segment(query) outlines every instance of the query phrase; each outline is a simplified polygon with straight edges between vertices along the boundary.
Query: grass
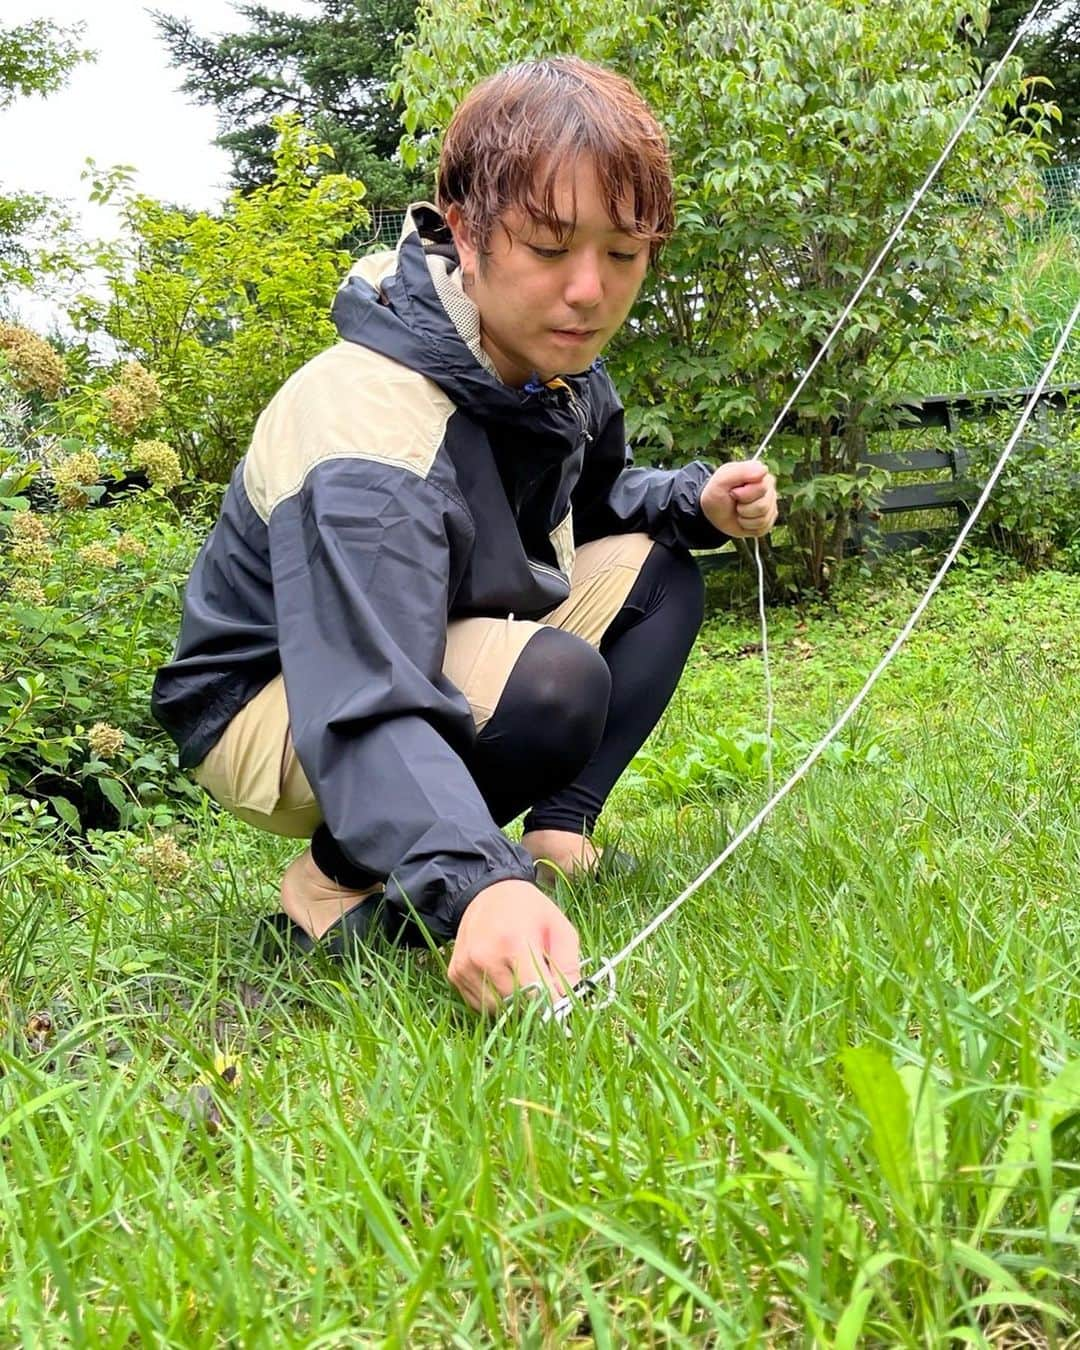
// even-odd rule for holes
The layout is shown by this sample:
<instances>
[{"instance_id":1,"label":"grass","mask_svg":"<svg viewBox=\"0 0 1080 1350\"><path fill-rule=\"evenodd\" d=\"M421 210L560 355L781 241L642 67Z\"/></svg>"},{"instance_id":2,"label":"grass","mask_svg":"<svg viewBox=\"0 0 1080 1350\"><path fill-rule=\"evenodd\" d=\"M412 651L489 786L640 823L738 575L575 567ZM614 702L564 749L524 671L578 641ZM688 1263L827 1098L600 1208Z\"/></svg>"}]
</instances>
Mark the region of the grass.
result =
<instances>
[{"instance_id":1,"label":"grass","mask_svg":"<svg viewBox=\"0 0 1080 1350\"><path fill-rule=\"evenodd\" d=\"M1080 859L1075 708L1080 697L1080 579L1044 571L1029 577L976 560L950 583L852 731L755 838L624 968L613 1007L576 1011L569 1039L519 1007L494 1024L474 1020L445 985L442 954L373 952L362 966L270 970L248 941L253 917L273 904L275 878L291 850L206 811L183 840L194 866L175 886L154 885L126 836L98 836L73 852L51 837L8 831L0 868L0 1343L36 1345L280 1346L1063 1345L1075 1342L1080 1309L1077 1230L1080 1009L1076 998ZM747 751L765 723L754 619L729 615L707 626L667 719L611 803L609 832L643 861L631 877L564 889L563 899L594 957L615 951L715 855L764 797L761 758ZM854 691L911 608L924 579L915 564L851 587L832 609L772 616L778 768L790 768Z\"/></svg>"},{"instance_id":2,"label":"grass","mask_svg":"<svg viewBox=\"0 0 1080 1350\"><path fill-rule=\"evenodd\" d=\"M895 381L911 394L969 393L1031 386L1036 382L1080 294L1080 228L1075 220L1066 220L1031 238L1018 241L1013 264L996 282L996 300L1009 320L1021 317L1023 330L1019 341L997 349L992 343L973 344L963 336L952 342L945 340L944 350L927 359L907 361ZM1056 385L1080 384L1080 356L1074 343L1060 359L1053 378Z\"/></svg>"}]
</instances>

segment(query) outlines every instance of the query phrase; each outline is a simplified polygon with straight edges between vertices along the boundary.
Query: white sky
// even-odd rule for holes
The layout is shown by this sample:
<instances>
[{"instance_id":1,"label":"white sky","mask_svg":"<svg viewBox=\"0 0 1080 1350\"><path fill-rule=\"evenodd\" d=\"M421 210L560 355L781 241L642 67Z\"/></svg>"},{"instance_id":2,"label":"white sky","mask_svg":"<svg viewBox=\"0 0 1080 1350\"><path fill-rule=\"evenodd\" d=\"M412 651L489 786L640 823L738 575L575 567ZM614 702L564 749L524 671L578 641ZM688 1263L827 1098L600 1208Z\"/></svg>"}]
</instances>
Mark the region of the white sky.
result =
<instances>
[{"instance_id":1,"label":"white sky","mask_svg":"<svg viewBox=\"0 0 1080 1350\"><path fill-rule=\"evenodd\" d=\"M80 45L97 51L96 61L76 67L64 89L47 97L17 98L9 109L0 112L0 184L6 189L40 192L69 201L82 220L82 232L89 237L109 237L117 231L113 213L87 203L88 184L79 179L88 156L102 166L123 163L137 168L136 187L152 196L200 209L219 205L227 188L229 157L211 143L217 133L217 109L193 105L177 90L186 72L168 65L168 51L142 0L0 0L0 25L9 26L35 18L50 18L66 28L81 20L86 26ZM150 0L153 8L192 19L201 36L241 30L243 22L226 0ZM15 304L30 322L41 321L43 296L31 303L19 296ZM263 0L268 8L300 13L312 11L302 0Z\"/></svg>"}]
</instances>

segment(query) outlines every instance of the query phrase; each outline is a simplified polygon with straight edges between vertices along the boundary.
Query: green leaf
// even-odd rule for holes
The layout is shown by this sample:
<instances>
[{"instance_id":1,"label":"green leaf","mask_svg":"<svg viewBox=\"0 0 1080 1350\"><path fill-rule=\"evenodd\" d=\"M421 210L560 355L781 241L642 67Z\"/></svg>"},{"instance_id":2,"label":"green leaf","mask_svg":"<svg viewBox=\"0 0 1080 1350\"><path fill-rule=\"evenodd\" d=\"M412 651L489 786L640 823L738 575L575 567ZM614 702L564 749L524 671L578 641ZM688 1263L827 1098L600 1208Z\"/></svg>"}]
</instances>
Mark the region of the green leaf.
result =
<instances>
[{"instance_id":1,"label":"green leaf","mask_svg":"<svg viewBox=\"0 0 1080 1350\"><path fill-rule=\"evenodd\" d=\"M74 805L66 798L56 795L49 795L48 800L59 818L74 831L81 832L82 826L80 816Z\"/></svg>"},{"instance_id":2,"label":"green leaf","mask_svg":"<svg viewBox=\"0 0 1080 1350\"><path fill-rule=\"evenodd\" d=\"M20 1102L0 1120L0 1139L4 1138L14 1126L30 1118L40 1110L54 1102L81 1089L82 1085L78 1080L71 1080L48 1089L27 1100Z\"/></svg>"},{"instance_id":3,"label":"green leaf","mask_svg":"<svg viewBox=\"0 0 1080 1350\"><path fill-rule=\"evenodd\" d=\"M1070 1230L1077 1207L1080 1202L1080 1188L1075 1188L1062 1193L1055 1199L1051 1208L1049 1223L1049 1237L1052 1242L1062 1242L1071 1241Z\"/></svg>"},{"instance_id":4,"label":"green leaf","mask_svg":"<svg viewBox=\"0 0 1080 1350\"><path fill-rule=\"evenodd\" d=\"M1019 1294L1021 1287L1013 1276L1002 1266L985 1253L959 1240L953 1240L949 1245L950 1252L958 1264L984 1280L992 1287L996 1286L1003 1290Z\"/></svg>"},{"instance_id":5,"label":"green leaf","mask_svg":"<svg viewBox=\"0 0 1080 1350\"><path fill-rule=\"evenodd\" d=\"M835 1350L856 1350L860 1343L860 1337L864 1321L873 1297L873 1289L865 1288L851 1299L837 1323L833 1345Z\"/></svg>"},{"instance_id":6,"label":"green leaf","mask_svg":"<svg viewBox=\"0 0 1080 1350\"><path fill-rule=\"evenodd\" d=\"M911 1115L907 1093L897 1071L886 1057L869 1045L844 1051L840 1058L847 1081L870 1125L872 1146L885 1181L896 1204L908 1212L913 1208L912 1182Z\"/></svg>"},{"instance_id":7,"label":"green leaf","mask_svg":"<svg viewBox=\"0 0 1080 1350\"><path fill-rule=\"evenodd\" d=\"M1021 1113L1011 1131L1002 1157L994 1171L987 1203L975 1229L974 1239L977 1243L996 1219L1031 1164L1037 1164L1045 1190L1049 1189L1049 1175L1052 1158L1052 1131L1080 1112L1080 1058L1067 1062L1049 1083L1038 1092L1028 1111Z\"/></svg>"},{"instance_id":8,"label":"green leaf","mask_svg":"<svg viewBox=\"0 0 1080 1350\"><path fill-rule=\"evenodd\" d=\"M1052 1130L1080 1111L1080 1058L1068 1061L1039 1095L1039 1114L1049 1120Z\"/></svg>"},{"instance_id":9,"label":"green leaf","mask_svg":"<svg viewBox=\"0 0 1080 1350\"><path fill-rule=\"evenodd\" d=\"M942 1172L947 1154L947 1123L945 1109L939 1097L933 1075L917 1065L904 1065L897 1071L908 1097L913 1124L911 1140L912 1154L912 1177L916 1190L916 1197L925 1213L932 1209L942 1178Z\"/></svg>"},{"instance_id":10,"label":"green leaf","mask_svg":"<svg viewBox=\"0 0 1080 1350\"><path fill-rule=\"evenodd\" d=\"M985 1308L1012 1307L1021 1307L1028 1308L1058 1320L1066 1320L1066 1314L1063 1309L1032 1294L1017 1289L1008 1291L990 1292L975 1296L968 1300L964 1307L975 1310Z\"/></svg>"},{"instance_id":11,"label":"green leaf","mask_svg":"<svg viewBox=\"0 0 1080 1350\"><path fill-rule=\"evenodd\" d=\"M1022 1113L1008 1138L1005 1150L994 1172L991 1182L988 1200L974 1232L973 1240L977 1243L993 1224L1010 1196L1021 1180L1031 1163L1031 1152L1028 1135L1032 1127L1038 1128L1038 1121Z\"/></svg>"},{"instance_id":12,"label":"green leaf","mask_svg":"<svg viewBox=\"0 0 1080 1350\"><path fill-rule=\"evenodd\" d=\"M115 779L102 777L95 780L102 794L109 803L122 815L128 805L128 800L120 783Z\"/></svg>"}]
</instances>

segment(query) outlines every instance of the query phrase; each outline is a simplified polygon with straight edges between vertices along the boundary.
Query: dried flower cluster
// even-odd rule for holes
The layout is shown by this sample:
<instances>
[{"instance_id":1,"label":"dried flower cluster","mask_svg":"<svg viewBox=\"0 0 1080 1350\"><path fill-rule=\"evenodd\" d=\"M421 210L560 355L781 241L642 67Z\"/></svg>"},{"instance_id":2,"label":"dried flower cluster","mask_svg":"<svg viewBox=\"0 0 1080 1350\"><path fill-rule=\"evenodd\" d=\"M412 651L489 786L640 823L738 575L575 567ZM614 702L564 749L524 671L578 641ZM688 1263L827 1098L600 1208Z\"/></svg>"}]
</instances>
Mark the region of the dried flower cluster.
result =
<instances>
[{"instance_id":1,"label":"dried flower cluster","mask_svg":"<svg viewBox=\"0 0 1080 1350\"><path fill-rule=\"evenodd\" d=\"M25 391L36 391L49 399L56 398L66 380L67 372L63 359L46 340L30 330L15 324L0 323L0 350L6 359L16 386Z\"/></svg>"},{"instance_id":2,"label":"dried flower cluster","mask_svg":"<svg viewBox=\"0 0 1080 1350\"><path fill-rule=\"evenodd\" d=\"M12 517L9 528L11 540L10 552L14 560L20 563L29 565L36 564L46 565L53 560L48 525L41 516L29 511L22 511Z\"/></svg>"},{"instance_id":3,"label":"dried flower cluster","mask_svg":"<svg viewBox=\"0 0 1080 1350\"><path fill-rule=\"evenodd\" d=\"M137 467L144 468L151 483L166 489L178 486L183 479L183 475L178 454L166 443L158 439L135 442L132 451L132 461Z\"/></svg>"},{"instance_id":4,"label":"dried flower cluster","mask_svg":"<svg viewBox=\"0 0 1080 1350\"><path fill-rule=\"evenodd\" d=\"M135 535L125 532L118 537L115 544L115 551L120 555L141 558L147 555L147 545Z\"/></svg>"},{"instance_id":5,"label":"dried flower cluster","mask_svg":"<svg viewBox=\"0 0 1080 1350\"><path fill-rule=\"evenodd\" d=\"M91 726L87 734L87 740L93 753L101 759L106 760L113 758L124 749L124 735L121 730L105 722L97 722Z\"/></svg>"},{"instance_id":6,"label":"dried flower cluster","mask_svg":"<svg viewBox=\"0 0 1080 1350\"><path fill-rule=\"evenodd\" d=\"M23 575L17 575L10 581L10 593L14 599L23 603L39 606L46 604L46 596L43 588L39 582L30 577Z\"/></svg>"},{"instance_id":7,"label":"dried flower cluster","mask_svg":"<svg viewBox=\"0 0 1080 1350\"><path fill-rule=\"evenodd\" d=\"M108 406L108 417L113 424L122 434L131 434L150 417L160 404L161 398L160 386L155 376L138 362L129 362L123 366L117 381L103 390L103 396Z\"/></svg>"},{"instance_id":8,"label":"dried flower cluster","mask_svg":"<svg viewBox=\"0 0 1080 1350\"><path fill-rule=\"evenodd\" d=\"M119 563L118 555L101 542L92 542L79 549L77 555L80 560L89 566L94 566L109 569L115 569Z\"/></svg>"},{"instance_id":9,"label":"dried flower cluster","mask_svg":"<svg viewBox=\"0 0 1080 1350\"><path fill-rule=\"evenodd\" d=\"M67 457L53 467L53 477L58 499L61 505L71 510L86 506L90 497L84 489L97 483L101 475L101 466L96 454L90 450L83 450Z\"/></svg>"},{"instance_id":10,"label":"dried flower cluster","mask_svg":"<svg viewBox=\"0 0 1080 1350\"><path fill-rule=\"evenodd\" d=\"M136 849L134 855L136 862L145 869L154 881L163 886L173 885L184 877L192 865L190 856L179 846L171 835L154 835L149 843Z\"/></svg>"}]
</instances>

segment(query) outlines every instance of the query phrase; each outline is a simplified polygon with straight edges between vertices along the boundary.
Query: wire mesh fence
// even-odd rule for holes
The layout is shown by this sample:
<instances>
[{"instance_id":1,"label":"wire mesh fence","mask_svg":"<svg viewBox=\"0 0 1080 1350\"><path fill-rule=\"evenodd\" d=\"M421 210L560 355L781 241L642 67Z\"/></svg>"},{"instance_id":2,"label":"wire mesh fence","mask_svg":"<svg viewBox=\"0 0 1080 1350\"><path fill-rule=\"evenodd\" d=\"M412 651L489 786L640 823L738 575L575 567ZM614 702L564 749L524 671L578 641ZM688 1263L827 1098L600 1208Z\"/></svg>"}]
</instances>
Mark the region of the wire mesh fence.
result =
<instances>
[{"instance_id":1,"label":"wire mesh fence","mask_svg":"<svg viewBox=\"0 0 1080 1350\"><path fill-rule=\"evenodd\" d=\"M1048 166L1041 171L1044 187L1046 206L1047 211L1056 215L1060 213L1071 214L1075 219L1080 212L1080 162Z\"/></svg>"},{"instance_id":2,"label":"wire mesh fence","mask_svg":"<svg viewBox=\"0 0 1080 1350\"><path fill-rule=\"evenodd\" d=\"M405 221L405 211L401 209L377 209L372 210L372 220L368 236L371 247L393 248L398 242Z\"/></svg>"}]
</instances>

